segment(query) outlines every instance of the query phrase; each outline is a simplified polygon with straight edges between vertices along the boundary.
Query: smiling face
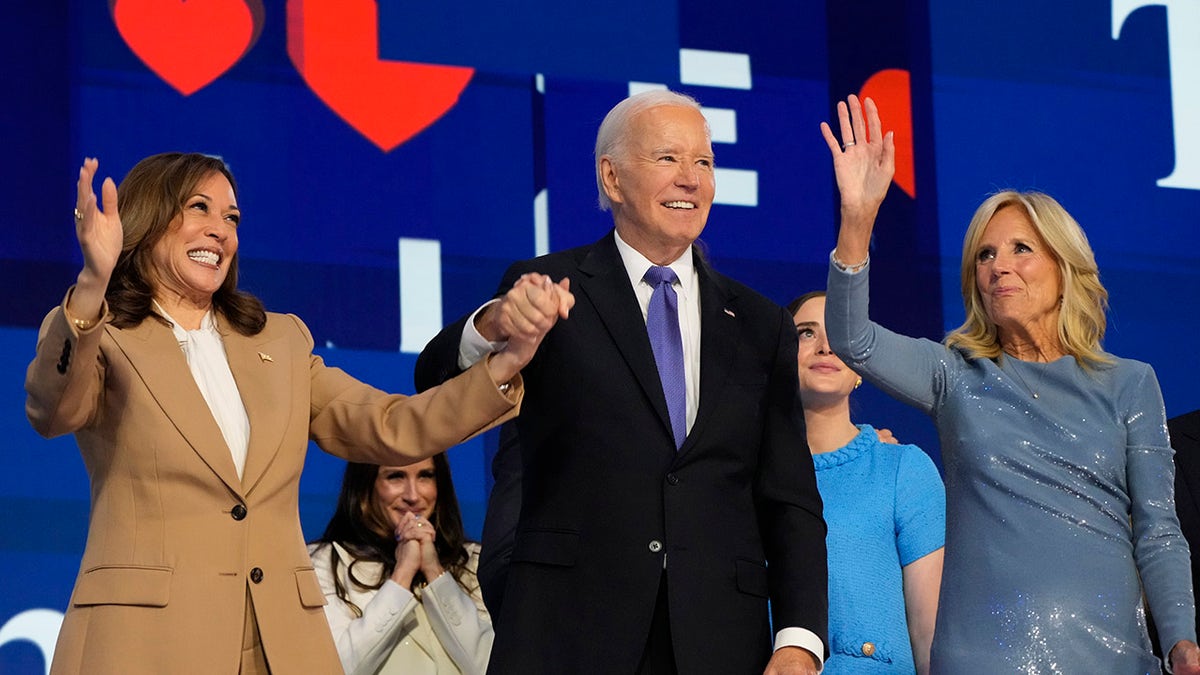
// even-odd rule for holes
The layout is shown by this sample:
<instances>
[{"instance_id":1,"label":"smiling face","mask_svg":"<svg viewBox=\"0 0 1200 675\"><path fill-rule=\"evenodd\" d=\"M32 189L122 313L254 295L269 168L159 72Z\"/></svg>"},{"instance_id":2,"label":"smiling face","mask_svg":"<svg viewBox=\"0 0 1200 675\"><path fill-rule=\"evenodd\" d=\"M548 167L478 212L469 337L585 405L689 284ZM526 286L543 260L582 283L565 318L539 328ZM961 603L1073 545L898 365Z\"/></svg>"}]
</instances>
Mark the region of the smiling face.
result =
<instances>
[{"instance_id":1,"label":"smiling face","mask_svg":"<svg viewBox=\"0 0 1200 675\"><path fill-rule=\"evenodd\" d=\"M612 203L614 221L621 238L656 264L666 264L678 258L700 234L705 226L715 193L712 150L704 117L694 108L676 105L662 105L639 111L629 123L629 132L616 153L602 156L600 160L600 173L605 191Z\"/></svg>"},{"instance_id":2,"label":"smiling face","mask_svg":"<svg viewBox=\"0 0 1200 675\"><path fill-rule=\"evenodd\" d=\"M998 210L989 221L975 249L976 284L985 312L996 328L1002 347L1014 339L1056 339L1062 289L1062 278L1058 262L1022 208L1011 204Z\"/></svg>"},{"instance_id":3,"label":"smiling face","mask_svg":"<svg viewBox=\"0 0 1200 675\"><path fill-rule=\"evenodd\" d=\"M215 172L206 177L184 201L181 213L175 217L166 233L153 247L152 258L156 298L166 306L173 306L184 300L197 307L210 306L213 295L224 282L238 247L237 227L240 216L233 187L223 174Z\"/></svg>"},{"instance_id":4,"label":"smiling face","mask_svg":"<svg viewBox=\"0 0 1200 675\"><path fill-rule=\"evenodd\" d=\"M825 407L845 400L855 388L859 376L851 370L830 350L824 327L825 297L817 296L805 301L793 315L798 334L799 349L797 354L799 385L802 402L806 408L818 406Z\"/></svg>"},{"instance_id":5,"label":"smiling face","mask_svg":"<svg viewBox=\"0 0 1200 675\"><path fill-rule=\"evenodd\" d=\"M397 529L405 513L413 512L429 520L437 503L438 493L436 469L432 458L406 466L379 466L374 486L374 498L378 507L386 516L393 529Z\"/></svg>"}]
</instances>

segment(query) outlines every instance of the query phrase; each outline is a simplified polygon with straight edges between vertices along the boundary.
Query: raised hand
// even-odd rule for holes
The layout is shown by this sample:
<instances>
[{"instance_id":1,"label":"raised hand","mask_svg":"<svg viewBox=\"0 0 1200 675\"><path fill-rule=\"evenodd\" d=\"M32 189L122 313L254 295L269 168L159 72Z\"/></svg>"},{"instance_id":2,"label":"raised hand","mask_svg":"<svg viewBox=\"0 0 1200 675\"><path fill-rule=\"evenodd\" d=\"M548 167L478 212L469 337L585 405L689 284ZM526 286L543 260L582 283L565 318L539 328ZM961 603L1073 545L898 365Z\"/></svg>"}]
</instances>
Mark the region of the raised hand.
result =
<instances>
[{"instance_id":1,"label":"raised hand","mask_svg":"<svg viewBox=\"0 0 1200 675\"><path fill-rule=\"evenodd\" d=\"M107 282L121 252L123 241L123 232L117 206L117 188L112 178L106 178L102 184L103 211L100 207L92 187L93 180L98 167L98 159L88 157L80 168L77 186L76 221L76 233L83 254L85 270Z\"/></svg>"},{"instance_id":2,"label":"raised hand","mask_svg":"<svg viewBox=\"0 0 1200 675\"><path fill-rule=\"evenodd\" d=\"M830 149L841 200L841 228L838 241L838 259L847 264L856 264L866 258L875 218L891 183L895 168L895 146L892 132L883 133L878 111L873 99L867 98L862 106L856 95L850 95L845 103L839 102L837 107L842 143L838 142L828 123L821 122L821 131Z\"/></svg>"},{"instance_id":3,"label":"raised hand","mask_svg":"<svg viewBox=\"0 0 1200 675\"><path fill-rule=\"evenodd\" d=\"M123 242L123 232L117 206L118 198L116 185L110 177L103 181L101 190L103 210L99 205L92 186L98 166L97 158L86 158L80 169L77 185L77 198L75 212L76 233L85 264L78 276L76 288L71 298L69 310L73 317L86 320L98 317L110 277L122 250Z\"/></svg>"},{"instance_id":4,"label":"raised hand","mask_svg":"<svg viewBox=\"0 0 1200 675\"><path fill-rule=\"evenodd\" d=\"M556 284L547 276L534 273L522 275L498 303L491 305L477 318L476 325L481 335L490 340L507 340L508 345L489 360L489 366L496 381L504 382L510 379L531 360L542 340L559 319L566 319L576 300L570 290L570 280L566 277Z\"/></svg>"}]
</instances>

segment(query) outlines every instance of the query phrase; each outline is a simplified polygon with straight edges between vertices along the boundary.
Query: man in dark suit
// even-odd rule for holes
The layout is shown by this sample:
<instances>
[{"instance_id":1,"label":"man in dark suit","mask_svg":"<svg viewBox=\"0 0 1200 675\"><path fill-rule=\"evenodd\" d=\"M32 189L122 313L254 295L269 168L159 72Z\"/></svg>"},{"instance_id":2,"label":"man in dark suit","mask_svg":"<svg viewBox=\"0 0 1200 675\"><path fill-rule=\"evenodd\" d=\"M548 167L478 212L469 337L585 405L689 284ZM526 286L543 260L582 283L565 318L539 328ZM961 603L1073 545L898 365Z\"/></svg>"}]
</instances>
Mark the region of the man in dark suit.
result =
<instances>
[{"instance_id":1,"label":"man in dark suit","mask_svg":"<svg viewBox=\"0 0 1200 675\"><path fill-rule=\"evenodd\" d=\"M1182 531L1190 547L1192 556L1192 576L1194 586L1200 579L1200 409L1168 420L1171 443L1175 451L1175 488L1176 508ZM1197 609L1197 621L1200 625L1200 609Z\"/></svg>"},{"instance_id":2,"label":"man in dark suit","mask_svg":"<svg viewBox=\"0 0 1200 675\"><path fill-rule=\"evenodd\" d=\"M753 290L715 272L692 245L705 226L715 190L713 156L707 125L694 99L658 90L630 97L610 111L597 134L596 166L601 205L612 210L615 230L591 245L515 264L506 274L497 300L446 328L427 346L417 363L418 388L443 381L515 333L531 333L566 313L573 292L574 308L547 335L524 373L526 394L515 441L504 446L519 453L519 507L509 502L508 516L519 513L489 673L816 673L822 662L827 619L825 529L813 468L797 404L796 333L788 313Z\"/></svg>"}]
</instances>

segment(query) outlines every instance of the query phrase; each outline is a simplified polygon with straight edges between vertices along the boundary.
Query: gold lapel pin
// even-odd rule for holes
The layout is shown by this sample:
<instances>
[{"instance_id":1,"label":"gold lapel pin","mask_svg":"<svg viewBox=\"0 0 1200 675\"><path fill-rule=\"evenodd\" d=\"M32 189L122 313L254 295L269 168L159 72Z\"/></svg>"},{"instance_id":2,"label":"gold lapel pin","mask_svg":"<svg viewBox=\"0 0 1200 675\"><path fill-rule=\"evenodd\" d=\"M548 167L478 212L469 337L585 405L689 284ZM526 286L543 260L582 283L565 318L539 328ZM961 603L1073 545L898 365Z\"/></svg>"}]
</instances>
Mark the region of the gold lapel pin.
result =
<instances>
[{"instance_id":1,"label":"gold lapel pin","mask_svg":"<svg viewBox=\"0 0 1200 675\"><path fill-rule=\"evenodd\" d=\"M258 352L258 356L259 356L262 362L273 362L273 358L270 355L263 352Z\"/></svg>"}]
</instances>

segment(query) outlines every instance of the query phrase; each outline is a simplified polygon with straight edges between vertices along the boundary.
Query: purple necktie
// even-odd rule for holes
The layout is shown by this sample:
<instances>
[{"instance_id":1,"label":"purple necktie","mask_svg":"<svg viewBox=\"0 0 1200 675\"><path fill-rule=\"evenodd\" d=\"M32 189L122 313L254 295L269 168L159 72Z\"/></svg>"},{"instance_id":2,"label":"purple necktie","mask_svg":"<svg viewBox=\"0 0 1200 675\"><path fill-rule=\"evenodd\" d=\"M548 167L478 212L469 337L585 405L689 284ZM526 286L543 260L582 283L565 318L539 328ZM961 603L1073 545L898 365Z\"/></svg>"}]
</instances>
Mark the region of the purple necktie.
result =
<instances>
[{"instance_id":1,"label":"purple necktie","mask_svg":"<svg viewBox=\"0 0 1200 675\"><path fill-rule=\"evenodd\" d=\"M677 450L682 444L686 435L686 385L681 334L679 320L677 295L672 285L679 278L669 267L651 266L642 279L654 288L647 312L647 329L666 400L675 442Z\"/></svg>"}]
</instances>

